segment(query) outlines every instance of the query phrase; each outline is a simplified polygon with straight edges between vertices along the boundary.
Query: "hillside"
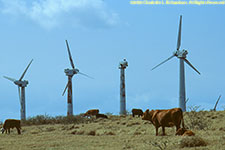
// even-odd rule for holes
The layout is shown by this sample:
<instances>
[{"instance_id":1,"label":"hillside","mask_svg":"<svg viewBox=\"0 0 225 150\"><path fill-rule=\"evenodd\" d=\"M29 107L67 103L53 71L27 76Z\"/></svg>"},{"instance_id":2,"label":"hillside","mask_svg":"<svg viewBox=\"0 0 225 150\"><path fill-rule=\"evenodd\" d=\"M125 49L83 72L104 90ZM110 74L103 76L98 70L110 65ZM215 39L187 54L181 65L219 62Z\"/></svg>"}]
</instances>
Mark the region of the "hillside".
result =
<instances>
[{"instance_id":1,"label":"hillside","mask_svg":"<svg viewBox=\"0 0 225 150\"><path fill-rule=\"evenodd\" d=\"M199 112L190 112L184 113L185 122L185 126L193 128L191 130L195 132L196 136L194 137L187 137L175 136L175 128L166 128L166 136L155 136L155 128L150 122L141 120L141 118L129 116L109 116L109 119L93 119L88 120L84 123L73 124L59 124L37 125L22 126L22 134L18 136L16 129L12 129L11 135L3 134L0 135L0 150L67 150L120 150L127 149L136 150L173 149L178 150L183 146L182 150L192 150L197 149L212 150L224 150L225 146L225 111L210 112L206 111ZM197 147L189 147L184 143L195 144L200 142L200 146L202 141L206 142L207 146ZM161 135L161 127L159 131Z\"/></svg>"}]
</instances>

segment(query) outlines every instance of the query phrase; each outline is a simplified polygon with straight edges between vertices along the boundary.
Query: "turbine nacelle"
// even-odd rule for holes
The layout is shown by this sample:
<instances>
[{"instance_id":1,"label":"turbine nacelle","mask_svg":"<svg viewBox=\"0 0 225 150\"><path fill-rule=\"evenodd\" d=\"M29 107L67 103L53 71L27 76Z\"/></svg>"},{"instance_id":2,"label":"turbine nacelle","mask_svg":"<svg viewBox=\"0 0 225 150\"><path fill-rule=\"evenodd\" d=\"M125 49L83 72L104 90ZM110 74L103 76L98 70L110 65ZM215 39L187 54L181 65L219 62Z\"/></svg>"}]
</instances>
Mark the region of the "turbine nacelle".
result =
<instances>
[{"instance_id":1,"label":"turbine nacelle","mask_svg":"<svg viewBox=\"0 0 225 150\"><path fill-rule=\"evenodd\" d=\"M173 53L174 55L175 56L179 58L185 59L187 54L188 54L188 51L184 49L182 51L178 50Z\"/></svg>"},{"instance_id":2,"label":"turbine nacelle","mask_svg":"<svg viewBox=\"0 0 225 150\"><path fill-rule=\"evenodd\" d=\"M21 81L18 80L14 82L15 84L21 87L26 87L27 86L29 82L27 80Z\"/></svg>"},{"instance_id":3,"label":"turbine nacelle","mask_svg":"<svg viewBox=\"0 0 225 150\"><path fill-rule=\"evenodd\" d=\"M63 71L65 72L67 76L73 76L74 74L78 74L79 72L79 70L77 69L68 69L68 68Z\"/></svg>"},{"instance_id":4,"label":"turbine nacelle","mask_svg":"<svg viewBox=\"0 0 225 150\"><path fill-rule=\"evenodd\" d=\"M119 63L119 69L125 69L128 65L128 61L127 63L126 59L125 59Z\"/></svg>"}]
</instances>

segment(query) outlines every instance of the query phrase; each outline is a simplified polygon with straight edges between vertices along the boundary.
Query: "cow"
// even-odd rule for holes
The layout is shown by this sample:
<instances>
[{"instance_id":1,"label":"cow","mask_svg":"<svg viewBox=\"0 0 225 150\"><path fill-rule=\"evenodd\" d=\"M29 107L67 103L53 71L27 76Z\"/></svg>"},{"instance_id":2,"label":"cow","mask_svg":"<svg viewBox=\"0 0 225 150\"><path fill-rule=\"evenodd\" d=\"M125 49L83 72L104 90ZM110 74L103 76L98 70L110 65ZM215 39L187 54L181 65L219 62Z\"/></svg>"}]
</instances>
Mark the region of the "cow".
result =
<instances>
[{"instance_id":1,"label":"cow","mask_svg":"<svg viewBox=\"0 0 225 150\"><path fill-rule=\"evenodd\" d=\"M83 115L89 117L90 116L94 116L99 113L99 109L93 109L89 110Z\"/></svg>"},{"instance_id":2,"label":"cow","mask_svg":"<svg viewBox=\"0 0 225 150\"><path fill-rule=\"evenodd\" d=\"M104 118L108 119L108 117L104 114L96 114L96 118Z\"/></svg>"},{"instance_id":3,"label":"cow","mask_svg":"<svg viewBox=\"0 0 225 150\"><path fill-rule=\"evenodd\" d=\"M147 120L151 121L154 126L155 126L156 130L156 136L158 136L158 128L161 127L162 127L163 134L161 135L165 135L165 127L169 127L176 126L176 131L180 128L181 120L182 122L183 129L184 127L183 113L181 109L182 108L172 108L174 109L160 110L151 110L150 112L148 108L145 112L144 112L142 116L142 120Z\"/></svg>"},{"instance_id":4,"label":"cow","mask_svg":"<svg viewBox=\"0 0 225 150\"><path fill-rule=\"evenodd\" d=\"M20 132L21 128L20 120L11 119L7 119L7 121L6 119L3 125L3 126L2 130L1 128L2 134L6 131L7 134L7 130L9 135L10 133L10 128L12 128L13 130L14 126L17 130L18 134L21 134L21 130Z\"/></svg>"},{"instance_id":5,"label":"cow","mask_svg":"<svg viewBox=\"0 0 225 150\"><path fill-rule=\"evenodd\" d=\"M175 135L189 136L193 136L196 134L190 130L188 130L184 128L181 128L177 130Z\"/></svg>"},{"instance_id":6,"label":"cow","mask_svg":"<svg viewBox=\"0 0 225 150\"><path fill-rule=\"evenodd\" d=\"M137 116L139 117L143 115L143 111L140 109L134 109L136 108L132 109L132 116L135 117L135 115L139 115Z\"/></svg>"}]
</instances>

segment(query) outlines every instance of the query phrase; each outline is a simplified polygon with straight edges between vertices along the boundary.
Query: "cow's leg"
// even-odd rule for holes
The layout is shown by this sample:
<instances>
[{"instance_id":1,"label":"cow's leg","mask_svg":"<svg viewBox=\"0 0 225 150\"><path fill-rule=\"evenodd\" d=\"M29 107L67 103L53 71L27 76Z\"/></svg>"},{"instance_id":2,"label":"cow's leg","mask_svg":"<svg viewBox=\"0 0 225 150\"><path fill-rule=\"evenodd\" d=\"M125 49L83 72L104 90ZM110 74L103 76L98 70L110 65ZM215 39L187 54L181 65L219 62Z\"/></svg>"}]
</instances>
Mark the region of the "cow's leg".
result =
<instances>
[{"instance_id":1,"label":"cow's leg","mask_svg":"<svg viewBox=\"0 0 225 150\"><path fill-rule=\"evenodd\" d=\"M156 128L156 136L158 136L158 127L154 127Z\"/></svg>"},{"instance_id":2,"label":"cow's leg","mask_svg":"<svg viewBox=\"0 0 225 150\"><path fill-rule=\"evenodd\" d=\"M162 130L163 134L162 134L164 137L165 133L165 128L166 127L162 126Z\"/></svg>"},{"instance_id":3,"label":"cow's leg","mask_svg":"<svg viewBox=\"0 0 225 150\"><path fill-rule=\"evenodd\" d=\"M8 134L10 134L10 128L8 128Z\"/></svg>"},{"instance_id":4,"label":"cow's leg","mask_svg":"<svg viewBox=\"0 0 225 150\"><path fill-rule=\"evenodd\" d=\"M176 132L180 127L180 125L176 125Z\"/></svg>"},{"instance_id":5,"label":"cow's leg","mask_svg":"<svg viewBox=\"0 0 225 150\"><path fill-rule=\"evenodd\" d=\"M20 129L17 127L16 127L18 134L21 134Z\"/></svg>"},{"instance_id":6,"label":"cow's leg","mask_svg":"<svg viewBox=\"0 0 225 150\"><path fill-rule=\"evenodd\" d=\"M136 117L134 116L136 115L132 114L133 117Z\"/></svg>"}]
</instances>

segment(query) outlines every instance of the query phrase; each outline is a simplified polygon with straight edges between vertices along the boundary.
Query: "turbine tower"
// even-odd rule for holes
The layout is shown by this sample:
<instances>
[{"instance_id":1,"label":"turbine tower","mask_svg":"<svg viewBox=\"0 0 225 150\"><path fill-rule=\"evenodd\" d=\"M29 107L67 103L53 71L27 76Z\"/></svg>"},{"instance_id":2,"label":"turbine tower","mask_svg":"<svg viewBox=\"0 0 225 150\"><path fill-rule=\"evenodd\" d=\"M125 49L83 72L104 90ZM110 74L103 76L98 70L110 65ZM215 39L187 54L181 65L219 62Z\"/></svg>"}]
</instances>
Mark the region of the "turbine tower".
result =
<instances>
[{"instance_id":1,"label":"turbine tower","mask_svg":"<svg viewBox=\"0 0 225 150\"><path fill-rule=\"evenodd\" d=\"M182 20L182 16L181 14L180 19L178 35L177 45L177 49L173 54L172 56L171 56L167 59L153 68L152 69L152 70L156 68L169 60L176 56L180 61L180 71L179 88L179 107L183 110L181 111L186 111L186 106L185 99L186 101L185 86L185 77L184 62L185 62L193 69L199 74L201 73L186 59L186 55L188 54L188 51L184 49L182 50L180 50L181 40L181 32Z\"/></svg>"},{"instance_id":2,"label":"turbine tower","mask_svg":"<svg viewBox=\"0 0 225 150\"><path fill-rule=\"evenodd\" d=\"M14 79L6 76L2 76L5 78L13 82L18 86L19 97L21 106L20 113L21 111L21 120L26 120L26 116L25 105L25 88L28 84L28 81L26 80L22 80L25 75L25 74L27 71L33 60L34 59L32 59L23 73L19 80ZM21 91L20 89L21 87Z\"/></svg>"},{"instance_id":3,"label":"turbine tower","mask_svg":"<svg viewBox=\"0 0 225 150\"><path fill-rule=\"evenodd\" d=\"M126 102L125 87L125 70L128 65L128 61L127 63L126 59L125 59L119 63L119 68L121 72L120 77L120 115L126 115Z\"/></svg>"},{"instance_id":4,"label":"turbine tower","mask_svg":"<svg viewBox=\"0 0 225 150\"><path fill-rule=\"evenodd\" d=\"M72 68L73 69L68 69L68 68L64 70L64 71L66 75L67 77L68 75L68 82L64 90L62 96L63 94L64 96L66 89L68 93L67 98L67 116L72 116L73 114L73 105L72 101L73 103L72 92L72 79L73 75L78 74L80 74L93 79L93 78L83 73L79 72L80 71L76 68L75 68L71 54L68 42L67 41L66 39L66 44L68 52L69 58Z\"/></svg>"}]
</instances>

